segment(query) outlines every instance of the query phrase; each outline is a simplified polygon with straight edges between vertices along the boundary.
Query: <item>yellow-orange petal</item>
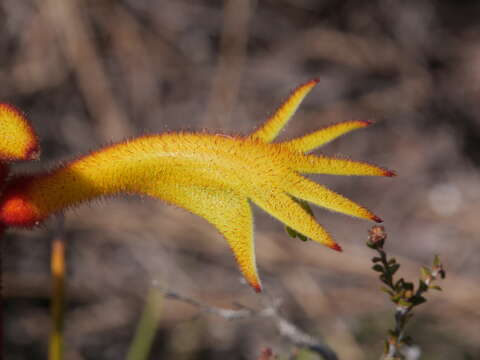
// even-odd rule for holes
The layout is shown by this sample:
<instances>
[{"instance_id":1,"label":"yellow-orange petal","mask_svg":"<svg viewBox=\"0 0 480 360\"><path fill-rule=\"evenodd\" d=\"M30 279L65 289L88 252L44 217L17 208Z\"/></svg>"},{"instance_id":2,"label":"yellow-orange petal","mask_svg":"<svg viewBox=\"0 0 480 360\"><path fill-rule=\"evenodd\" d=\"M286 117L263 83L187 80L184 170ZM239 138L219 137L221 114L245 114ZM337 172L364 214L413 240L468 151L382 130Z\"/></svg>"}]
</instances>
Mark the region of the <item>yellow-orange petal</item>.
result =
<instances>
[{"instance_id":1,"label":"yellow-orange petal","mask_svg":"<svg viewBox=\"0 0 480 360\"><path fill-rule=\"evenodd\" d=\"M313 79L297 87L285 101L281 105L270 118L269 118L254 132L250 136L250 138L258 139L265 142L269 142L273 141L295 113L301 103L312 89L319 81L318 79Z\"/></svg>"},{"instance_id":2,"label":"yellow-orange petal","mask_svg":"<svg viewBox=\"0 0 480 360\"><path fill-rule=\"evenodd\" d=\"M253 230L253 219L250 205L247 200L232 192L184 183L179 179L170 182L160 181L145 193L163 200L188 210L193 213L202 217L215 226L228 242L240 269L244 277L256 292L261 292L262 286L258 274L255 257Z\"/></svg>"},{"instance_id":3,"label":"yellow-orange petal","mask_svg":"<svg viewBox=\"0 0 480 360\"><path fill-rule=\"evenodd\" d=\"M301 155L293 161L295 164L293 169L301 173L323 174L338 175L372 176L383 176L390 177L395 176L395 173L387 169L371 164L363 162L355 161L348 159L335 158L331 157L310 155Z\"/></svg>"},{"instance_id":4,"label":"yellow-orange petal","mask_svg":"<svg viewBox=\"0 0 480 360\"><path fill-rule=\"evenodd\" d=\"M319 243L338 251L340 248L335 242L330 235L312 216L288 195L282 192L278 193L266 193L262 194L257 194L256 198L251 198L259 207L291 228L305 236Z\"/></svg>"},{"instance_id":5,"label":"yellow-orange petal","mask_svg":"<svg viewBox=\"0 0 480 360\"><path fill-rule=\"evenodd\" d=\"M292 150L305 153L313 150L351 131L369 126L373 123L370 121L348 121L331 125L309 134L288 141L282 142Z\"/></svg>"},{"instance_id":6,"label":"yellow-orange petal","mask_svg":"<svg viewBox=\"0 0 480 360\"><path fill-rule=\"evenodd\" d=\"M319 206L338 212L352 216L372 220L378 222L379 218L369 210L363 207L343 196L323 186L298 175L296 180L286 191L293 196L307 201Z\"/></svg>"},{"instance_id":7,"label":"yellow-orange petal","mask_svg":"<svg viewBox=\"0 0 480 360\"><path fill-rule=\"evenodd\" d=\"M26 117L19 111L11 105L2 103L0 106L0 160L4 161L27 160L36 158L38 156L39 150L38 142L35 134Z\"/></svg>"}]
</instances>

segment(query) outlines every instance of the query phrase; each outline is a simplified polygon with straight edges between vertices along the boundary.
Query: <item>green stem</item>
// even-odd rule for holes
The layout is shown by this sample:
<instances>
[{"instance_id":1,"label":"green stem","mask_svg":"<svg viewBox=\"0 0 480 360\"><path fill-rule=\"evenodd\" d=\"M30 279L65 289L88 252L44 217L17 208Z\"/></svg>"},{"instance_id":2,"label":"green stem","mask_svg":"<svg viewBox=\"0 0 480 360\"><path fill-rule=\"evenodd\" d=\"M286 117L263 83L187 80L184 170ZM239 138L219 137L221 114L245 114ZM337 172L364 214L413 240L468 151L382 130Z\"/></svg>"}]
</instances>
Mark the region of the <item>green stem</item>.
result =
<instances>
[{"instance_id":1,"label":"green stem","mask_svg":"<svg viewBox=\"0 0 480 360\"><path fill-rule=\"evenodd\" d=\"M52 330L50 335L49 350L49 360L63 360L63 339L64 317L65 277L65 244L63 236L56 236L52 242L51 265L51 270L53 278L53 286L51 307L52 325Z\"/></svg>"},{"instance_id":2,"label":"green stem","mask_svg":"<svg viewBox=\"0 0 480 360\"><path fill-rule=\"evenodd\" d=\"M161 313L161 300L163 299L163 295L159 289L151 288L148 293L146 301L134 338L132 342L127 356L127 360L142 360L146 359L150 351L158 325Z\"/></svg>"}]
</instances>

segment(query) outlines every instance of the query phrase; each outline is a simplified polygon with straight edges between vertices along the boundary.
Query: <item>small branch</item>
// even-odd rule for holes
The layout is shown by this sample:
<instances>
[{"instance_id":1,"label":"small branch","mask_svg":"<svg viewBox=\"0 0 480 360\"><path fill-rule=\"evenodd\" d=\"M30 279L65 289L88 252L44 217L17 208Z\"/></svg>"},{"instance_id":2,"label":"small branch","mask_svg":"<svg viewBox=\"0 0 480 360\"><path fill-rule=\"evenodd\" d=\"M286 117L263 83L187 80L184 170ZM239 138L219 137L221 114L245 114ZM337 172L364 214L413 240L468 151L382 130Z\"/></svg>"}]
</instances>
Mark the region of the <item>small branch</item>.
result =
<instances>
[{"instance_id":1,"label":"small branch","mask_svg":"<svg viewBox=\"0 0 480 360\"><path fill-rule=\"evenodd\" d=\"M394 329L389 330L389 334L382 359L385 360L401 360L405 358L402 352L402 346L411 344L411 338L405 335L406 325L413 315L412 312L413 308L428 301L423 295L430 289L441 290L439 286L431 284L439 278L443 279L445 276L445 271L438 257L434 257L432 268L424 267L421 268L421 277L418 282L416 290L413 282L406 281L402 278L395 281L394 276L400 267L395 258L388 259L384 248L384 244L387 237L385 230L382 226L373 226L369 232L369 237L367 241L367 246L376 251L379 255L372 259L373 265L372 269L380 273L379 280L387 286L381 289L389 294L391 301L395 304L396 308L394 317L395 321Z\"/></svg>"},{"instance_id":2,"label":"small branch","mask_svg":"<svg viewBox=\"0 0 480 360\"><path fill-rule=\"evenodd\" d=\"M291 343L302 348L306 348L319 354L326 360L337 360L338 358L334 351L327 345L318 339L308 334L300 329L295 325L280 315L278 312L279 303L274 303L260 310L253 310L243 306L239 305L239 309L229 309L212 306L200 301L172 291L164 291L165 298L180 301L199 308L202 312L219 316L227 320L232 320L263 317L272 319L279 333Z\"/></svg>"},{"instance_id":3,"label":"small branch","mask_svg":"<svg viewBox=\"0 0 480 360\"><path fill-rule=\"evenodd\" d=\"M227 320L241 319L246 318L250 318L254 316L254 311L244 308L237 310L214 307L195 299L170 291L166 291L164 294L165 298L175 300L189 304L198 308L204 313L213 314L222 317Z\"/></svg>"}]
</instances>

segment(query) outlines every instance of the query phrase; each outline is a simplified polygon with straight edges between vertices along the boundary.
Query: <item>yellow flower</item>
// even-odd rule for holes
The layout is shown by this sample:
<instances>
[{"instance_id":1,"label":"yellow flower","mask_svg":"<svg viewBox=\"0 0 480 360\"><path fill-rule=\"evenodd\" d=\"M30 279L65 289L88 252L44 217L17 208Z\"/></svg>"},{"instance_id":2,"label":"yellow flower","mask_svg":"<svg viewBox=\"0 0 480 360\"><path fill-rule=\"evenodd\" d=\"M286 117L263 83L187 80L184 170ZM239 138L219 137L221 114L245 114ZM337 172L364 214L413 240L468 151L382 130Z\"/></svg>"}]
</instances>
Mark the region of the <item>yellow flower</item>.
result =
<instances>
[{"instance_id":1,"label":"yellow flower","mask_svg":"<svg viewBox=\"0 0 480 360\"><path fill-rule=\"evenodd\" d=\"M9 182L0 201L0 221L9 226L32 226L42 221L50 215L85 201L98 197L126 193L145 194L178 206L202 217L215 226L229 243L242 273L252 287L257 291L261 291L261 285L257 272L255 258L251 201L289 227L311 239L336 250L341 250L331 237L295 199L301 199L325 208L353 216L378 221L382 221L367 209L328 189L302 176L303 173L346 175L367 175L394 176L393 172L373 165L349 160L306 154L312 150L352 130L367 126L370 122L352 121L330 126L305 136L288 141L276 143L271 143L294 113L304 98L318 81L312 80L297 88L272 116L258 130L246 137L199 133L169 133L141 137L116 144L99 150L43 174L16 177Z\"/></svg>"},{"instance_id":2,"label":"yellow flower","mask_svg":"<svg viewBox=\"0 0 480 360\"><path fill-rule=\"evenodd\" d=\"M33 130L28 122L22 114L12 106L7 104L0 104L0 162L4 163L19 160L27 160L35 158L38 154L38 142Z\"/></svg>"}]
</instances>

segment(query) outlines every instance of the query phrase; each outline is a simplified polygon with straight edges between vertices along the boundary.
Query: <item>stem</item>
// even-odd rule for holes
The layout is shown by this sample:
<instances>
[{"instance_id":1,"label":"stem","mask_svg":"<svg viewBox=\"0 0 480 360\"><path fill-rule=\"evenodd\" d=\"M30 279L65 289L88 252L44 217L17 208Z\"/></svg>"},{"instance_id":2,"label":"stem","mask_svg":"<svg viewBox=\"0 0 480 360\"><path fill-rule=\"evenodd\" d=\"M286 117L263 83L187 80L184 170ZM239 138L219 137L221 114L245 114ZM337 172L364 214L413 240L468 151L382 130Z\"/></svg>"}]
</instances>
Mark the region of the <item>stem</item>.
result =
<instances>
[{"instance_id":1,"label":"stem","mask_svg":"<svg viewBox=\"0 0 480 360\"><path fill-rule=\"evenodd\" d=\"M58 226L59 230L52 241L51 260L51 269L53 280L52 298L51 305L52 327L49 345L49 360L59 360L63 359L63 347L64 311L65 289L65 244L62 232L63 226L63 217L58 216Z\"/></svg>"},{"instance_id":2,"label":"stem","mask_svg":"<svg viewBox=\"0 0 480 360\"><path fill-rule=\"evenodd\" d=\"M385 281L384 283L388 285L393 291L395 291L395 287L393 281L393 276L390 271L386 271L384 274L385 276ZM376 248L378 249L376 249L380 256L381 260L381 261L385 269L389 269L389 266L385 251L382 251L384 250Z\"/></svg>"},{"instance_id":3,"label":"stem","mask_svg":"<svg viewBox=\"0 0 480 360\"><path fill-rule=\"evenodd\" d=\"M142 360L147 359L151 348L158 325L161 313L161 300L163 299L163 295L159 289L151 288L148 293L146 302L134 338L132 342L127 356L127 360Z\"/></svg>"}]
</instances>

